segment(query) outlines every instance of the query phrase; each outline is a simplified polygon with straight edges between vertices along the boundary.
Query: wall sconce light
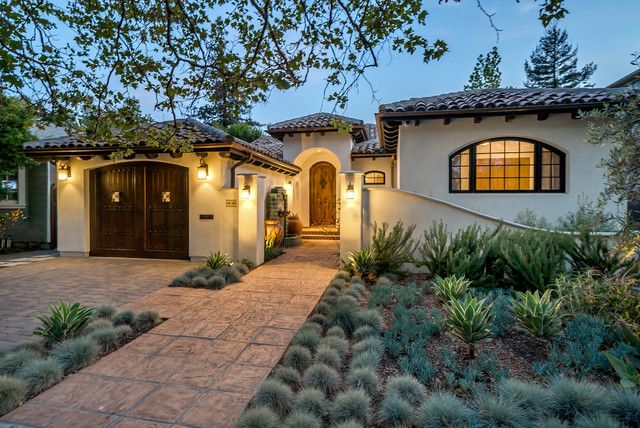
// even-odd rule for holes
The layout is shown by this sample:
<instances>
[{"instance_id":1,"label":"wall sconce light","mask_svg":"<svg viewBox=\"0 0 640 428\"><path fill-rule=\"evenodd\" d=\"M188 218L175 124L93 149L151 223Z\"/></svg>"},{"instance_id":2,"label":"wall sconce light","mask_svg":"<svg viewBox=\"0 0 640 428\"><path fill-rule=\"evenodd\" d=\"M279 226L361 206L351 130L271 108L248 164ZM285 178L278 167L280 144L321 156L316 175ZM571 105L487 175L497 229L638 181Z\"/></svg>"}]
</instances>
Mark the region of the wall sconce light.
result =
<instances>
[{"instance_id":1,"label":"wall sconce light","mask_svg":"<svg viewBox=\"0 0 640 428\"><path fill-rule=\"evenodd\" d=\"M287 193L291 193L293 188L293 185L291 180L288 180L285 186Z\"/></svg>"},{"instance_id":2,"label":"wall sconce light","mask_svg":"<svg viewBox=\"0 0 640 428\"><path fill-rule=\"evenodd\" d=\"M241 198L244 199L249 199L251 191L250 185L246 182L245 183L241 191Z\"/></svg>"},{"instance_id":3,"label":"wall sconce light","mask_svg":"<svg viewBox=\"0 0 640 428\"><path fill-rule=\"evenodd\" d=\"M347 200L348 199L351 200L355 199L355 192L354 187L352 183L349 183L347 187L345 196Z\"/></svg>"},{"instance_id":4,"label":"wall sconce light","mask_svg":"<svg viewBox=\"0 0 640 428\"><path fill-rule=\"evenodd\" d=\"M208 165L205 161L203 157L202 158L201 156L199 165L197 171L197 177L199 180L203 180L207 179L208 175Z\"/></svg>"},{"instance_id":5,"label":"wall sconce light","mask_svg":"<svg viewBox=\"0 0 640 428\"><path fill-rule=\"evenodd\" d=\"M71 176L71 174L70 167L68 163L64 161L60 161L58 164L58 174L57 176L58 180L63 181L67 181Z\"/></svg>"}]
</instances>

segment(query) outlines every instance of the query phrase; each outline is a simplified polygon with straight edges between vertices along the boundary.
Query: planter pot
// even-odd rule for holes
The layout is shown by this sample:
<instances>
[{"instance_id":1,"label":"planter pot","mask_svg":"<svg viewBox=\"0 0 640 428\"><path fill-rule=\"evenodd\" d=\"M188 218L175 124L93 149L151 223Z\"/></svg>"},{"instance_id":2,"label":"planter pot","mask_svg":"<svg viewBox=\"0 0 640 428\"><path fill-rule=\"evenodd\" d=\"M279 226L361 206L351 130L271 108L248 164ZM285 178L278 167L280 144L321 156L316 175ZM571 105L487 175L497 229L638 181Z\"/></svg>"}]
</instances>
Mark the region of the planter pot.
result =
<instances>
[{"instance_id":1,"label":"planter pot","mask_svg":"<svg viewBox=\"0 0 640 428\"><path fill-rule=\"evenodd\" d=\"M299 217L295 216L296 217L288 217L287 220L287 234L291 236L292 235L299 235L302 233L303 225L302 221Z\"/></svg>"},{"instance_id":2,"label":"planter pot","mask_svg":"<svg viewBox=\"0 0 640 428\"><path fill-rule=\"evenodd\" d=\"M280 246L284 238L284 229L278 220L265 220L265 240L273 243L275 247Z\"/></svg>"}]
</instances>

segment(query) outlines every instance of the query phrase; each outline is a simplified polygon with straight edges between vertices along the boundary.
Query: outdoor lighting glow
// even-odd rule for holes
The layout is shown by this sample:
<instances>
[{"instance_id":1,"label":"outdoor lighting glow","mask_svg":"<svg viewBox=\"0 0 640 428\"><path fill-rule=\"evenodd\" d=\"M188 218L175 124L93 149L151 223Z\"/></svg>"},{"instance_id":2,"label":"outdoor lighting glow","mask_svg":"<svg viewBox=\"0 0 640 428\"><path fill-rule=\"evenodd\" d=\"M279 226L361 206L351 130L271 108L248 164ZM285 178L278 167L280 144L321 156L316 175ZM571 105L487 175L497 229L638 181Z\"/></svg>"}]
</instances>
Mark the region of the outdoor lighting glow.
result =
<instances>
[{"instance_id":1,"label":"outdoor lighting glow","mask_svg":"<svg viewBox=\"0 0 640 428\"><path fill-rule=\"evenodd\" d=\"M350 199L351 200L355 199L355 192L353 184L349 184L347 187L346 192L346 199Z\"/></svg>"},{"instance_id":2,"label":"outdoor lighting glow","mask_svg":"<svg viewBox=\"0 0 640 428\"><path fill-rule=\"evenodd\" d=\"M65 162L59 162L58 167L58 180L62 181L66 181L71 177L70 166Z\"/></svg>"},{"instance_id":3,"label":"outdoor lighting glow","mask_svg":"<svg viewBox=\"0 0 640 428\"><path fill-rule=\"evenodd\" d=\"M249 199L251 191L250 186L248 183L245 183L241 191L241 198L244 199Z\"/></svg>"},{"instance_id":4,"label":"outdoor lighting glow","mask_svg":"<svg viewBox=\"0 0 640 428\"><path fill-rule=\"evenodd\" d=\"M200 163L198 167L197 176L198 180L205 180L208 176L208 166L204 159L205 158L200 158Z\"/></svg>"}]
</instances>

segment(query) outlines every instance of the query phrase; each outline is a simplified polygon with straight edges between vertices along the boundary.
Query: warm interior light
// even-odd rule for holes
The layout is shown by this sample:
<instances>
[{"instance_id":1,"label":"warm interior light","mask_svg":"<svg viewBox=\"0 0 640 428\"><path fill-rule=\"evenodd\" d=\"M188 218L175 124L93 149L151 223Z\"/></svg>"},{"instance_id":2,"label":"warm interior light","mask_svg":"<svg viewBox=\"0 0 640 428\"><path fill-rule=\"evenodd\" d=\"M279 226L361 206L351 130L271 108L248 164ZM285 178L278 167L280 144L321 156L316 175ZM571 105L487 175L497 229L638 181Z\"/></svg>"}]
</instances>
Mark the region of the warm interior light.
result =
<instances>
[{"instance_id":1,"label":"warm interior light","mask_svg":"<svg viewBox=\"0 0 640 428\"><path fill-rule=\"evenodd\" d=\"M355 199L355 192L353 184L349 184L347 187L346 192L346 199Z\"/></svg>"},{"instance_id":2,"label":"warm interior light","mask_svg":"<svg viewBox=\"0 0 640 428\"><path fill-rule=\"evenodd\" d=\"M249 199L250 195L250 185L247 183L245 183L241 191L241 198L244 199Z\"/></svg>"},{"instance_id":3,"label":"warm interior light","mask_svg":"<svg viewBox=\"0 0 640 428\"><path fill-rule=\"evenodd\" d=\"M65 162L59 162L58 167L58 174L57 176L59 181L66 181L71 177L70 166Z\"/></svg>"},{"instance_id":4,"label":"warm interior light","mask_svg":"<svg viewBox=\"0 0 640 428\"><path fill-rule=\"evenodd\" d=\"M206 162L205 163L204 158L200 158L200 163L198 167L197 176L198 180L205 180L208 176L208 166Z\"/></svg>"}]
</instances>

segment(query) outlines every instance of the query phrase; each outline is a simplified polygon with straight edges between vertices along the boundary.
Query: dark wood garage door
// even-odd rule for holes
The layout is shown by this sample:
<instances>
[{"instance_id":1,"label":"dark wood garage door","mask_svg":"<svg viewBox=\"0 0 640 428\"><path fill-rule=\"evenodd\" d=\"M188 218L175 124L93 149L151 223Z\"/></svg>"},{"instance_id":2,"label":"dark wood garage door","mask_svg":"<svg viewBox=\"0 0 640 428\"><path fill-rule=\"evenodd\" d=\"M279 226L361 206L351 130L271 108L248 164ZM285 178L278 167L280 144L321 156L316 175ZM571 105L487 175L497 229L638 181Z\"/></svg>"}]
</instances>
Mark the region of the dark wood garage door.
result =
<instances>
[{"instance_id":1,"label":"dark wood garage door","mask_svg":"<svg viewBox=\"0 0 640 428\"><path fill-rule=\"evenodd\" d=\"M187 259L188 255L188 169L173 165L150 162L138 162L116 164L94 170L90 172L91 192L91 256L107 256Z\"/></svg>"}]
</instances>

